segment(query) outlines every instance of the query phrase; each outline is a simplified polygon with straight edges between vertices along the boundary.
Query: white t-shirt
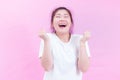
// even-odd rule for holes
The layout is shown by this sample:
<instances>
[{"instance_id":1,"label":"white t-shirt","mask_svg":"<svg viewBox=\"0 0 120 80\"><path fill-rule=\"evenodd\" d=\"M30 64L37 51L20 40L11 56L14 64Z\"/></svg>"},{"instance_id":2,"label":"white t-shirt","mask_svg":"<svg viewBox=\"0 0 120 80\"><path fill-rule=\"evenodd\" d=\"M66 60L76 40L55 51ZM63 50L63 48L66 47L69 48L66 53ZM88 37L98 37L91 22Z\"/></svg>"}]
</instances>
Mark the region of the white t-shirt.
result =
<instances>
[{"instance_id":1,"label":"white t-shirt","mask_svg":"<svg viewBox=\"0 0 120 80\"><path fill-rule=\"evenodd\" d=\"M54 61L53 63L54 67L51 71L47 72L46 70L44 77L44 79L42 80L82 80L82 73L80 70L78 73L77 66L77 60L79 52L80 44L80 40L82 37L82 35L75 34L71 34L71 38L70 38L69 42L65 43L60 40L56 35L55 33L47 33L47 35L48 35L50 39L50 43L51 53L53 56L53 61ZM39 55L39 57L42 57L43 50L44 46L44 42L42 39L41 41ZM88 57L90 57L89 47L88 46L87 41L86 44L86 48Z\"/></svg>"}]
</instances>

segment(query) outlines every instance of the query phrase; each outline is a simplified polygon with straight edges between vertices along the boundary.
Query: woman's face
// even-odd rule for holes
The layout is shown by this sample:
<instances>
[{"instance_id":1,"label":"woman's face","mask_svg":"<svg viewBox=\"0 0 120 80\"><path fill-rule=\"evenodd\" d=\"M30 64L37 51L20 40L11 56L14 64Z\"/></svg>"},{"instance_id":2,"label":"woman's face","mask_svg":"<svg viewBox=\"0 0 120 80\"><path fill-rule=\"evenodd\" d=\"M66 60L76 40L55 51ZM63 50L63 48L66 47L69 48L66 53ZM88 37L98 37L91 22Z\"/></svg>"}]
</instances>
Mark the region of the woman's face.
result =
<instances>
[{"instance_id":1,"label":"woman's face","mask_svg":"<svg viewBox=\"0 0 120 80\"><path fill-rule=\"evenodd\" d=\"M58 10L55 15L53 21L53 26L55 30L56 33L69 33L71 25L71 19L69 14L66 10L62 9L60 10Z\"/></svg>"}]
</instances>

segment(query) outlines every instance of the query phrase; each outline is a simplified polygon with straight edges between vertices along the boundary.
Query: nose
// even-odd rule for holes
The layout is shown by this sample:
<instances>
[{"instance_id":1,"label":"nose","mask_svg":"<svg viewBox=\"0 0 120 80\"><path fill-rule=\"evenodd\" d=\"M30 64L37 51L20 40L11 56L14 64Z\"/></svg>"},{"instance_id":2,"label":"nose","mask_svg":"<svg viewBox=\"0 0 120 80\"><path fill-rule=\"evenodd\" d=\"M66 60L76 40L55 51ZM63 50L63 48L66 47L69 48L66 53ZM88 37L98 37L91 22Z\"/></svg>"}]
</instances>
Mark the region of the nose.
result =
<instances>
[{"instance_id":1,"label":"nose","mask_svg":"<svg viewBox=\"0 0 120 80\"><path fill-rule=\"evenodd\" d=\"M61 15L60 20L65 20L65 19L64 15Z\"/></svg>"},{"instance_id":2,"label":"nose","mask_svg":"<svg viewBox=\"0 0 120 80\"><path fill-rule=\"evenodd\" d=\"M60 22L65 22L66 20L63 15L60 19Z\"/></svg>"},{"instance_id":3,"label":"nose","mask_svg":"<svg viewBox=\"0 0 120 80\"><path fill-rule=\"evenodd\" d=\"M59 20L59 24L67 24L67 21L65 20Z\"/></svg>"},{"instance_id":4,"label":"nose","mask_svg":"<svg viewBox=\"0 0 120 80\"><path fill-rule=\"evenodd\" d=\"M63 22L66 20L62 19L58 21Z\"/></svg>"}]
</instances>

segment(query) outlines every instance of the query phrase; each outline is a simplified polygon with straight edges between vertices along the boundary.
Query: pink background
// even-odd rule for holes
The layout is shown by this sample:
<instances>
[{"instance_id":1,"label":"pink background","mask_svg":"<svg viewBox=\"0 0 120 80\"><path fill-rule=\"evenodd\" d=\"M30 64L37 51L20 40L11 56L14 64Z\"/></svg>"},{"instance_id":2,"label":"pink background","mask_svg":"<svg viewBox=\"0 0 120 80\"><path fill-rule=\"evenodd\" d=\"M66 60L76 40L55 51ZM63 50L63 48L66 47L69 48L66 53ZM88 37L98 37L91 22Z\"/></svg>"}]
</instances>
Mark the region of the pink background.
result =
<instances>
[{"instance_id":1,"label":"pink background","mask_svg":"<svg viewBox=\"0 0 120 80\"><path fill-rule=\"evenodd\" d=\"M40 28L44 27L45 28L49 31L50 23L50 14L53 9L59 6L63 6L67 7L72 11L75 25L74 28L74 32L77 33L82 33L86 30L90 30L92 34L92 37L89 42L92 57L91 60L91 66L87 73L84 74L83 79L84 80L120 80L120 51L119 47L120 43L120 35L119 37L120 31L120 1L118 0L0 0L0 80L42 80L44 71L40 64L40 61L38 57L40 38L38 37L38 33L40 29Z\"/></svg>"}]
</instances>

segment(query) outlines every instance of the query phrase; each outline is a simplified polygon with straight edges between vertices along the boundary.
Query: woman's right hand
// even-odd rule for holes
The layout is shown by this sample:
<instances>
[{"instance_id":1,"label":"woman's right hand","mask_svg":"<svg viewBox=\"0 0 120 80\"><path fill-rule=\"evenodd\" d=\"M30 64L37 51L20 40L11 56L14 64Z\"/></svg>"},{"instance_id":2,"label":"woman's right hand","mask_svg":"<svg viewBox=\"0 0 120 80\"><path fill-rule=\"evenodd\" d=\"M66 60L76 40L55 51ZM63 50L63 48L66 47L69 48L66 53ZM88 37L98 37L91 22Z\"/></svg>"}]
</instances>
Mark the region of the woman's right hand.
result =
<instances>
[{"instance_id":1,"label":"woman's right hand","mask_svg":"<svg viewBox=\"0 0 120 80\"><path fill-rule=\"evenodd\" d=\"M49 38L45 30L40 30L39 35L39 37L43 39L44 40L48 40Z\"/></svg>"}]
</instances>

